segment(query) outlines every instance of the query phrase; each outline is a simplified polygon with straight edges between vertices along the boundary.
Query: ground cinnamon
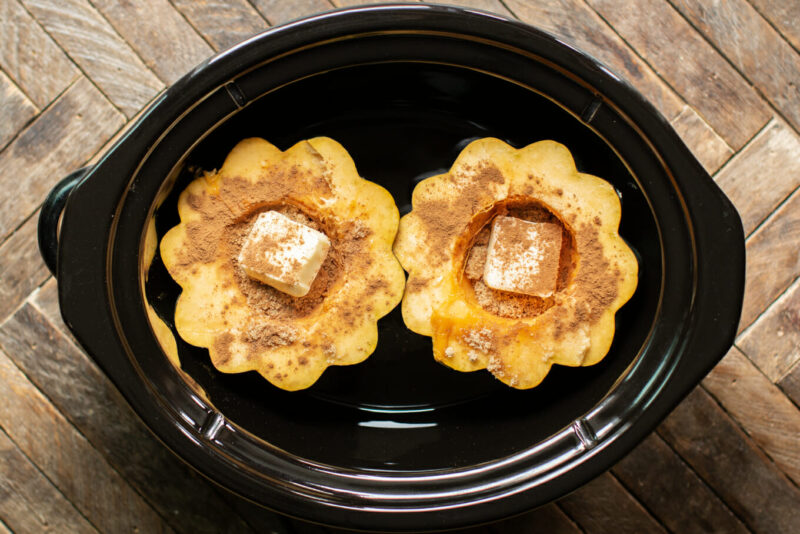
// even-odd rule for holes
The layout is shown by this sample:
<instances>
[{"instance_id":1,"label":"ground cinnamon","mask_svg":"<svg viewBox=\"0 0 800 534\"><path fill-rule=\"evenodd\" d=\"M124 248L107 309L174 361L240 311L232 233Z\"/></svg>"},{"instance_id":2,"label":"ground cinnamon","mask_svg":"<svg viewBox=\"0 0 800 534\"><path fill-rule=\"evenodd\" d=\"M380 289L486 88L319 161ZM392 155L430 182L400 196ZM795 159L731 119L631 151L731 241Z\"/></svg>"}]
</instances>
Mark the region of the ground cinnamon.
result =
<instances>
[{"instance_id":1,"label":"ground cinnamon","mask_svg":"<svg viewBox=\"0 0 800 534\"><path fill-rule=\"evenodd\" d=\"M499 169L493 164L486 162L475 168L466 165L461 174L450 174L446 176L447 183L451 184L458 193L447 199L422 199L414 205L414 209L424 227L428 248L431 254L430 260L436 263L442 263L448 259L453 250L453 237L460 235L466 230L465 221L468 221L485 206L491 203L491 184L503 184L505 179Z\"/></svg>"},{"instance_id":2,"label":"ground cinnamon","mask_svg":"<svg viewBox=\"0 0 800 534\"><path fill-rule=\"evenodd\" d=\"M235 341L246 344L251 357L270 348L300 342L311 347L309 340L303 340L291 325L294 320L307 316L319 307L328 295L342 287L345 275L358 277L371 260L367 249L371 231L358 221L344 221L331 214L322 214L300 203L297 199L331 196L331 189L324 176L299 175L308 172L297 167L287 169L277 166L265 169L266 178L255 181L230 176L218 181L218 191L188 194L187 203L201 218L186 223L187 239L179 252L176 268L190 271L200 264L223 260L223 268L230 276L222 285L236 284L246 299L251 315L246 325L236 325L239 334L226 333L217 337L213 347L221 364L230 359L230 345ZM268 210L276 210L293 220L326 234L331 242L331 247L307 295L300 297L293 297L247 276L236 260L243 242L258 214ZM352 302L337 309L339 320L331 320L333 330L341 322L350 327L361 314L358 309L365 296L386 290L386 282L373 281L366 284L362 294L353 295ZM335 357L335 348L327 341L322 350L330 358ZM216 180L214 173L207 173L205 180Z\"/></svg>"},{"instance_id":3,"label":"ground cinnamon","mask_svg":"<svg viewBox=\"0 0 800 534\"><path fill-rule=\"evenodd\" d=\"M574 282L576 290L571 295L575 312L569 315L566 306L556 306L556 334L559 338L565 331L580 328L581 324L596 322L610 303L616 298L620 272L605 258L598 231L601 221L595 216L586 224L576 226L574 220L568 224L535 198L537 189L545 186L540 178L533 176L521 195L496 202L493 195L493 188L506 182L497 166L487 161L473 166L466 166L445 178L447 183L451 184L453 193L445 199L420 199L414 207L425 232L427 249L434 266L447 260L455 254L462 254L463 277L470 295L486 310L496 315L511 318L527 318L539 315L560 303L559 292ZM556 295L546 298L494 290L486 285L482 280L492 219L499 215L507 215L528 221L558 224L562 230L556 289ZM412 279L408 287L409 291L426 284L425 280ZM565 193L558 188L555 193L561 197ZM471 226L480 220L477 227ZM578 257L579 248L582 256Z\"/></svg>"}]
</instances>

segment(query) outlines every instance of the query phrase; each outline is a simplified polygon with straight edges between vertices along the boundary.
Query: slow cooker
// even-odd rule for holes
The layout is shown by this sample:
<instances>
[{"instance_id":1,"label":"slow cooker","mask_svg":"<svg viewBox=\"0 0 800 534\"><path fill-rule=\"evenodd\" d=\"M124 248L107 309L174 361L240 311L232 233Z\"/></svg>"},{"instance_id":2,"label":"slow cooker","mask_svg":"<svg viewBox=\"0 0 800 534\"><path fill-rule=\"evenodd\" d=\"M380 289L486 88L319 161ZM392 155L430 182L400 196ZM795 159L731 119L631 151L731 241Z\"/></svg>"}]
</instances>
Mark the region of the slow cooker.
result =
<instances>
[{"instance_id":1,"label":"slow cooker","mask_svg":"<svg viewBox=\"0 0 800 534\"><path fill-rule=\"evenodd\" d=\"M42 254L57 277L63 320L156 436L177 455L222 487L272 510L331 526L386 531L432 530L468 526L520 513L569 493L613 465L650 432L723 356L733 341L743 298L744 240L739 215L661 115L639 93L602 64L554 36L519 22L473 10L431 5L384 5L332 11L270 29L204 62L160 95L96 165L73 173L55 187L42 208L39 230ZM633 298L618 312L615 341L607 357L594 367L555 368L540 387L524 391L508 389L485 372L459 374L433 362L429 339L407 331L397 309L379 322L379 348L363 365L329 369L315 386L294 394L278 390L255 374L225 375L213 369L206 351L184 343L174 330L172 314L179 289L157 256L150 262L144 252L145 233L152 223L159 238L178 221L175 199L198 169L218 169L228 151L242 138L259 135L284 150L297 141L319 135L333 137L351 153L361 175L389 189L403 214L410 209L410 192L420 179L447 170L457 154L472 139L493 135L517 147L552 138L571 149L579 170L603 177L617 189L622 203L621 234L639 259L639 286ZM148 305L174 332L181 367L172 366L157 340L147 314Z\"/></svg>"}]
</instances>

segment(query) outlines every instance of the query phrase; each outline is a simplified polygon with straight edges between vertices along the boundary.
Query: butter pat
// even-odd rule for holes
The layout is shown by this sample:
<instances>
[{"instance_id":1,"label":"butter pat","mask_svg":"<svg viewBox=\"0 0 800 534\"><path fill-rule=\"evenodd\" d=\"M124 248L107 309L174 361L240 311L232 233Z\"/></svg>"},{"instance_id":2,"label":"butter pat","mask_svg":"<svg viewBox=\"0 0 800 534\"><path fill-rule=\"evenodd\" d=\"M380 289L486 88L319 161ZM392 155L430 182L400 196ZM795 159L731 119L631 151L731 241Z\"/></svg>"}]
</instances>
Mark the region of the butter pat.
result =
<instances>
[{"instance_id":1,"label":"butter pat","mask_svg":"<svg viewBox=\"0 0 800 534\"><path fill-rule=\"evenodd\" d=\"M556 291L562 240L562 230L558 224L531 222L516 218L501 216L493 220L483 278L486 285L492 289L540 297L549 297Z\"/></svg>"},{"instance_id":2,"label":"butter pat","mask_svg":"<svg viewBox=\"0 0 800 534\"><path fill-rule=\"evenodd\" d=\"M259 214L243 244L238 257L239 264L249 277L258 280L294 297L301 297L307 294L330 248L330 241L326 235L305 225L296 222L276 211L269 211Z\"/></svg>"}]
</instances>

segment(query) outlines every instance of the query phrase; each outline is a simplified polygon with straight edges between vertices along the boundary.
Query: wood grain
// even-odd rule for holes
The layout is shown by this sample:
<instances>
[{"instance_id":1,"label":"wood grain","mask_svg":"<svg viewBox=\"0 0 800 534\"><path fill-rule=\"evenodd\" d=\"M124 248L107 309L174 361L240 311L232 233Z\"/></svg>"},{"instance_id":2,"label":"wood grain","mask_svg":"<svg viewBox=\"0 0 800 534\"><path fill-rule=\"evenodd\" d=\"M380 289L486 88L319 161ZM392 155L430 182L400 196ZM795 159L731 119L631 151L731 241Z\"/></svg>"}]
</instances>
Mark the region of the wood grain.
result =
<instances>
[{"instance_id":1,"label":"wood grain","mask_svg":"<svg viewBox=\"0 0 800 534\"><path fill-rule=\"evenodd\" d=\"M141 110L133 117L128 120L128 122L106 141L100 149L96 151L94 155L86 163L87 166L97 164L113 146L133 128L135 127L139 119L147 113L149 107L146 107Z\"/></svg>"},{"instance_id":2,"label":"wood grain","mask_svg":"<svg viewBox=\"0 0 800 534\"><path fill-rule=\"evenodd\" d=\"M0 71L0 123L0 152L8 143L39 111L36 107L21 91L4 72Z\"/></svg>"},{"instance_id":3,"label":"wood grain","mask_svg":"<svg viewBox=\"0 0 800 534\"><path fill-rule=\"evenodd\" d=\"M159 517L74 427L70 425L48 400L22 373L4 353L0 352L0 411L0 425L18 446L98 530L111 533L150 532L156 533L171 531Z\"/></svg>"},{"instance_id":4,"label":"wood grain","mask_svg":"<svg viewBox=\"0 0 800 534\"><path fill-rule=\"evenodd\" d=\"M58 180L79 167L123 124L124 119L95 87L82 77L68 89L0 154L0 190L4 191L0 198L0 241L4 238L27 218Z\"/></svg>"},{"instance_id":5,"label":"wood grain","mask_svg":"<svg viewBox=\"0 0 800 534\"><path fill-rule=\"evenodd\" d=\"M717 49L733 62L738 71L754 84L769 101L796 127L800 126L800 56L746 0L727 0L710 3L699 0L669 0Z\"/></svg>"},{"instance_id":6,"label":"wood grain","mask_svg":"<svg viewBox=\"0 0 800 534\"><path fill-rule=\"evenodd\" d=\"M0 323L20 305L27 295L47 279L49 273L42 260L38 249L37 234L38 212L35 212L7 241L0 246Z\"/></svg>"},{"instance_id":7,"label":"wood grain","mask_svg":"<svg viewBox=\"0 0 800 534\"><path fill-rule=\"evenodd\" d=\"M781 32L782 36L792 44L796 50L800 51L800 25L797 24L800 19L800 3L789 0L749 0L752 5L773 25Z\"/></svg>"},{"instance_id":8,"label":"wood grain","mask_svg":"<svg viewBox=\"0 0 800 534\"><path fill-rule=\"evenodd\" d=\"M683 534L717 532L748 534L749 530L743 525L725 505L657 434L651 434L611 470L614 474L647 508L656 517L672 532Z\"/></svg>"},{"instance_id":9,"label":"wood grain","mask_svg":"<svg viewBox=\"0 0 800 534\"><path fill-rule=\"evenodd\" d=\"M742 220L746 235L750 234L786 197L800 185L800 136L782 121L773 120L739 153L714 177L716 181L737 208Z\"/></svg>"},{"instance_id":10,"label":"wood grain","mask_svg":"<svg viewBox=\"0 0 800 534\"><path fill-rule=\"evenodd\" d=\"M666 531L612 475L605 473L559 501L559 504L570 517L574 521L588 534L598 534L603 533L614 534L665 533Z\"/></svg>"},{"instance_id":11,"label":"wood grain","mask_svg":"<svg viewBox=\"0 0 800 534\"><path fill-rule=\"evenodd\" d=\"M659 433L683 458L747 526L757 533L774 534L787 534L800 532L800 492L737 426L702 388L696 388L659 427Z\"/></svg>"},{"instance_id":12,"label":"wood grain","mask_svg":"<svg viewBox=\"0 0 800 534\"><path fill-rule=\"evenodd\" d=\"M732 155L733 151L721 137L715 132L708 125L691 107L685 106L679 115L670 122L672 126L710 175L717 171Z\"/></svg>"},{"instance_id":13,"label":"wood grain","mask_svg":"<svg viewBox=\"0 0 800 534\"><path fill-rule=\"evenodd\" d=\"M76 345L60 318L56 281L48 277L36 252L34 211L56 180L114 143L125 117L135 117L157 91L215 50L229 46L268 26L340 6L362 4L360 0L229 0L155 0L153 4L94 0L0 0L0 192L0 344L11 352L0 361L0 532L85 531L57 521L77 521L103 532L128 531L142 506L146 513L138 531L283 532L314 534L344 532L275 516L215 489L165 452L90 359ZM618 0L462 0L456 4L508 15L510 7L527 22L561 36L605 62L653 102L738 206L748 233L748 281L744 320L757 319L736 342L746 354L733 350L664 425L607 474L558 503L498 524L467 529L463 534L617 532L798 532L797 424L800 390L798 278L800 139L792 124L777 117L748 81L784 115L800 114L795 103L797 51L800 40L800 3L783 0L714 0L714 11L698 0L638 0L634 5ZM12 118L12 102L23 102L25 119ZM125 489L104 490L115 481Z\"/></svg>"},{"instance_id":14,"label":"wood grain","mask_svg":"<svg viewBox=\"0 0 800 534\"><path fill-rule=\"evenodd\" d=\"M334 7L351 7L355 6L385 3L380 1L370 0L329 0L331 5ZM397 3L419 3L419 0L401 0ZM448 2L448 5L458 5L458 2Z\"/></svg>"},{"instance_id":15,"label":"wood grain","mask_svg":"<svg viewBox=\"0 0 800 534\"><path fill-rule=\"evenodd\" d=\"M740 331L753 322L800 274L800 255L797 251L800 243L800 190L796 190L785 203L770 216L762 226L751 235L746 244L747 259L746 272L746 283Z\"/></svg>"},{"instance_id":16,"label":"wood grain","mask_svg":"<svg viewBox=\"0 0 800 534\"><path fill-rule=\"evenodd\" d=\"M757 321L738 338L737 344L771 381L776 382L788 372L800 359L800 278L781 296L777 299Z\"/></svg>"},{"instance_id":17,"label":"wood grain","mask_svg":"<svg viewBox=\"0 0 800 534\"><path fill-rule=\"evenodd\" d=\"M29 300L47 319L50 324L73 341L76 346L78 345L67 328L62 319L58 300L58 288L56 279L51 277L31 294Z\"/></svg>"},{"instance_id":18,"label":"wood grain","mask_svg":"<svg viewBox=\"0 0 800 534\"><path fill-rule=\"evenodd\" d=\"M371 0L329 0L331 5L334 7L348 7L364 5L377 4L382 2ZM400 3L417 3L419 0L400 0L399 4ZM453 5L457 5L454 2Z\"/></svg>"},{"instance_id":19,"label":"wood grain","mask_svg":"<svg viewBox=\"0 0 800 534\"><path fill-rule=\"evenodd\" d=\"M333 4L325 0L295 0L288 2L281 0L250 0L254 7L262 14L269 24L274 25L281 24L288 21L334 8Z\"/></svg>"},{"instance_id":20,"label":"wood grain","mask_svg":"<svg viewBox=\"0 0 800 534\"><path fill-rule=\"evenodd\" d=\"M223 50L236 44L267 28L267 21L245 0L171 0L175 6L217 51Z\"/></svg>"},{"instance_id":21,"label":"wood grain","mask_svg":"<svg viewBox=\"0 0 800 534\"><path fill-rule=\"evenodd\" d=\"M793 401L796 406L800 407L800 363L797 363L778 383L778 384L788 397Z\"/></svg>"},{"instance_id":22,"label":"wood grain","mask_svg":"<svg viewBox=\"0 0 800 534\"><path fill-rule=\"evenodd\" d=\"M119 2L115 0L92 0L93 6L98 9L125 41L136 51L147 67L157 74L162 81L171 84L211 55L213 50L172 5L168 0L150 0L146 2Z\"/></svg>"},{"instance_id":23,"label":"wood grain","mask_svg":"<svg viewBox=\"0 0 800 534\"><path fill-rule=\"evenodd\" d=\"M249 530L243 522L207 483L176 458L152 436L111 383L88 357L62 334L33 306L27 304L0 327L0 346L38 387L47 392L51 401L129 482L145 496L150 505L170 521L178 531L189 533L245 532ZM174 516L177 509L181 516Z\"/></svg>"},{"instance_id":24,"label":"wood grain","mask_svg":"<svg viewBox=\"0 0 800 534\"><path fill-rule=\"evenodd\" d=\"M0 517L5 525L18 534L29 533L34 534L60 534L65 533L90 534L98 532L75 508L39 471L9 438L4 431L0 428Z\"/></svg>"},{"instance_id":25,"label":"wood grain","mask_svg":"<svg viewBox=\"0 0 800 534\"><path fill-rule=\"evenodd\" d=\"M135 115L163 86L162 82L149 70L129 46L87 0L22 0L22 2L48 32L114 104L128 117Z\"/></svg>"},{"instance_id":26,"label":"wood grain","mask_svg":"<svg viewBox=\"0 0 800 534\"><path fill-rule=\"evenodd\" d=\"M79 76L80 72L64 53L20 4L17 0L0 0L0 66L22 89L39 108L44 108Z\"/></svg>"},{"instance_id":27,"label":"wood grain","mask_svg":"<svg viewBox=\"0 0 800 534\"><path fill-rule=\"evenodd\" d=\"M800 483L800 412L785 395L760 372L747 357L734 347L703 381L704 386L762 450L766 452L779 468L796 483Z\"/></svg>"},{"instance_id":28,"label":"wood grain","mask_svg":"<svg viewBox=\"0 0 800 534\"><path fill-rule=\"evenodd\" d=\"M644 58L708 123L735 150L741 148L768 120L771 114L767 106L748 83L732 68L730 64L699 35L673 7L661 0L587 0L614 28L626 42L635 48Z\"/></svg>"},{"instance_id":29,"label":"wood grain","mask_svg":"<svg viewBox=\"0 0 800 534\"><path fill-rule=\"evenodd\" d=\"M684 104L681 100L631 48L582 0L507 0L505 3L520 20L550 32L574 44L603 62L634 86L640 92L669 120L676 118L683 110Z\"/></svg>"},{"instance_id":30,"label":"wood grain","mask_svg":"<svg viewBox=\"0 0 800 534\"><path fill-rule=\"evenodd\" d=\"M501 0L455 0L446 2L449 5L454 5L467 8L477 9L505 16L509 17L513 17L511 11L505 6Z\"/></svg>"}]
</instances>

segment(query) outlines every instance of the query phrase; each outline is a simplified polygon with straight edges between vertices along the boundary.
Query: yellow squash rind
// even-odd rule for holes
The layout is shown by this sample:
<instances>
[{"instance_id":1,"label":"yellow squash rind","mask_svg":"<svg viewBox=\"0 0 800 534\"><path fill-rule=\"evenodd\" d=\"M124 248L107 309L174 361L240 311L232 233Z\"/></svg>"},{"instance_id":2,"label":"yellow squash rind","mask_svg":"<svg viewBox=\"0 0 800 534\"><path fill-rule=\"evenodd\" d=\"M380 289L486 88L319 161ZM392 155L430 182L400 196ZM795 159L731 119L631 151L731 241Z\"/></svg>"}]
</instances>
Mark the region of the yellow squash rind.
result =
<instances>
[{"instance_id":1,"label":"yellow squash rind","mask_svg":"<svg viewBox=\"0 0 800 534\"><path fill-rule=\"evenodd\" d=\"M473 371L486 368L504 383L519 389L533 388L544 379L552 365L583 366L598 363L608 352L615 330L614 314L634 293L638 278L638 263L632 251L619 236L620 202L615 189L604 180L578 171L568 148L554 141L541 141L517 150L498 139L486 138L472 142L461 153L448 173L428 178L417 185L412 196L413 210L401 219L393 251L409 275L402 306L403 319L410 330L433 338L434 359L458 371ZM530 198L546 206L574 231L578 260L571 281L556 296L555 305L538 316L527 318L504 318L488 312L469 296L462 283L463 253L459 253L458 244L468 230L471 217L509 198ZM444 261L430 261L438 252L431 247L443 245L431 237L420 210L435 205L441 206L470 190L468 201L477 206L473 213L452 222L452 233L445 246ZM589 272L599 272L616 282L614 298L593 308L591 321L575 321L579 308L585 309ZM502 183L488 182L476 189L473 170L487 164L495 166L503 176ZM482 336L495 341L488 351L474 340ZM598 243L602 254L589 254Z\"/></svg>"},{"instance_id":2,"label":"yellow squash rind","mask_svg":"<svg viewBox=\"0 0 800 534\"><path fill-rule=\"evenodd\" d=\"M310 387L329 365L349 365L361 362L375 350L378 336L377 321L401 301L405 280L403 271L391 250L400 215L390 193L380 186L359 177L352 159L340 144L326 136L299 142L284 152L261 138L244 139L233 148L219 171L195 178L179 196L178 207L181 222L161 239L161 255L167 269L183 290L176 304L175 325L180 336L192 345L208 348L212 362L221 372L236 373L255 370L276 386L291 391ZM236 215L253 209L253 205L237 205L224 197L228 181L245 179L254 185L273 178L279 171L290 171L292 184L276 184L276 198L253 198L252 204L286 203L303 206L339 226L357 221L366 231L359 249L345 260L341 275L319 306L303 317L263 319L254 314L239 286L233 283L229 257L187 265L180 256L194 246L187 230L188 223L202 220L202 214L193 208L190 196L197 195L224 203ZM289 329L294 339L288 344L259 349L255 357L243 334L251 321L262 320L271 327Z\"/></svg>"}]
</instances>

